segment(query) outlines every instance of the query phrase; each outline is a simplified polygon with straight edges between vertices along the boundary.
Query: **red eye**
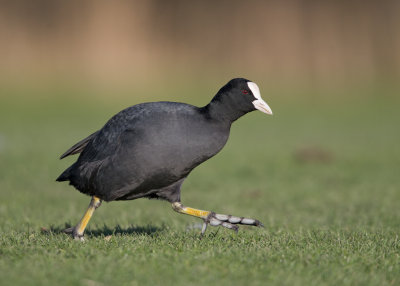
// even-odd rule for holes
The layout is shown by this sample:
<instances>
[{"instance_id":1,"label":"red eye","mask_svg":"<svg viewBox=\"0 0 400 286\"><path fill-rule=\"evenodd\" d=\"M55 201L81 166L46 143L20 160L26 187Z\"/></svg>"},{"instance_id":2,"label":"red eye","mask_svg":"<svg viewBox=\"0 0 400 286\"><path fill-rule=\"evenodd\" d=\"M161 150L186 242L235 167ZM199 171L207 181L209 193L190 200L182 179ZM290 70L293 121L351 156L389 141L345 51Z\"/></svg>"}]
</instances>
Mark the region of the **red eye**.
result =
<instances>
[{"instance_id":1,"label":"red eye","mask_svg":"<svg viewBox=\"0 0 400 286\"><path fill-rule=\"evenodd\" d=\"M246 90L242 90L243 95L244 94L247 94L250 93Z\"/></svg>"}]
</instances>

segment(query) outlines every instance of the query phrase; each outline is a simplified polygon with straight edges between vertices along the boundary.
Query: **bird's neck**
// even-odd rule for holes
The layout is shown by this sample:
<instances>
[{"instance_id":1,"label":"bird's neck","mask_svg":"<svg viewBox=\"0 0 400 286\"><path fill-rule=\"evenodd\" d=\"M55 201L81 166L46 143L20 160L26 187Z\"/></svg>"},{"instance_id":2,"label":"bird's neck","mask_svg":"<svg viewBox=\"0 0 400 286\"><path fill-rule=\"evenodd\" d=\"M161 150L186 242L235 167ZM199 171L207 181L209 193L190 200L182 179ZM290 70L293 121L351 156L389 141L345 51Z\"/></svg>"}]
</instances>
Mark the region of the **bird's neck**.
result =
<instances>
[{"instance_id":1,"label":"bird's neck","mask_svg":"<svg viewBox=\"0 0 400 286\"><path fill-rule=\"evenodd\" d=\"M203 108L209 117L213 119L225 122L231 124L239 118L249 112L239 106L236 106L234 102L224 101L219 98L215 97L210 103Z\"/></svg>"}]
</instances>

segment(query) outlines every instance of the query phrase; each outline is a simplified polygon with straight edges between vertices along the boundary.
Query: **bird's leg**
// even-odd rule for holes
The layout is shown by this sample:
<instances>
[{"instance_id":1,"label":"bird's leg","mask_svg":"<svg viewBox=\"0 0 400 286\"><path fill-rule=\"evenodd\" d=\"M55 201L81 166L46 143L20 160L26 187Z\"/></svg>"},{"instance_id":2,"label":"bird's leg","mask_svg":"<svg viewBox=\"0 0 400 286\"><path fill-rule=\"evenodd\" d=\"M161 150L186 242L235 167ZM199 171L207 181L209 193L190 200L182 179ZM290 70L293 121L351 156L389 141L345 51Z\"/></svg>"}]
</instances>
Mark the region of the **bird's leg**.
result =
<instances>
[{"instance_id":1,"label":"bird's leg","mask_svg":"<svg viewBox=\"0 0 400 286\"><path fill-rule=\"evenodd\" d=\"M84 240L84 237L83 239L85 229L93 214L95 210L96 209L100 206L102 201L97 197L93 196L89 205L89 206L84 215L77 225L75 227L69 228L63 231L66 233L72 234L73 238L77 240Z\"/></svg>"},{"instance_id":2,"label":"bird's leg","mask_svg":"<svg viewBox=\"0 0 400 286\"><path fill-rule=\"evenodd\" d=\"M180 213L189 215L197 217L203 219L204 223L201 234L202 236L205 232L208 224L212 226L222 226L233 230L238 231L238 224L247 225L258 226L262 227L263 225L259 220L248 218L234 216L230 215L218 214L214 212L207 211L195 209L194 208L186 207L179 202L172 203L172 208L176 211Z\"/></svg>"}]
</instances>

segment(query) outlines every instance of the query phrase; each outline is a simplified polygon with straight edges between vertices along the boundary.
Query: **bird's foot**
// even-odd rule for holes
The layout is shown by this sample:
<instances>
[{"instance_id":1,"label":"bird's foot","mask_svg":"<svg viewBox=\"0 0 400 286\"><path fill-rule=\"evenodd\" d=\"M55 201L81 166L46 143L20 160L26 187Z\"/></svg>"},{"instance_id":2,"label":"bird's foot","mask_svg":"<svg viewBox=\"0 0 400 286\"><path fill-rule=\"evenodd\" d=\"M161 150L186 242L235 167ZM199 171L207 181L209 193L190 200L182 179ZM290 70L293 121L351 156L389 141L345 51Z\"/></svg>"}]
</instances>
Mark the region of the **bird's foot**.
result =
<instances>
[{"instance_id":1,"label":"bird's foot","mask_svg":"<svg viewBox=\"0 0 400 286\"><path fill-rule=\"evenodd\" d=\"M265 226L258 220L249 218L239 217L231 215L217 214L214 212L210 212L208 216L204 219L204 222L201 234L203 236L206 230L208 225L215 226L222 226L226 228L234 230L236 232L238 232L239 226L238 227L239 224L244 225L248 225L261 227Z\"/></svg>"},{"instance_id":2,"label":"bird's foot","mask_svg":"<svg viewBox=\"0 0 400 286\"><path fill-rule=\"evenodd\" d=\"M95 196L93 196L90 203L88 208L84 215L77 225L75 227L71 227L64 230L64 233L70 234L75 240L84 241L84 232L89 221L92 216L94 211L101 205L101 199Z\"/></svg>"},{"instance_id":3,"label":"bird's foot","mask_svg":"<svg viewBox=\"0 0 400 286\"><path fill-rule=\"evenodd\" d=\"M81 241L85 241L83 232L82 234L78 233L77 228L75 227L72 227L65 229L63 232L67 234L70 234L74 239L75 240Z\"/></svg>"},{"instance_id":4,"label":"bird's foot","mask_svg":"<svg viewBox=\"0 0 400 286\"><path fill-rule=\"evenodd\" d=\"M231 215L218 214L214 212L206 211L184 206L181 202L172 202L172 208L176 211L180 213L189 215L203 219L204 222L201 233L201 236L203 236L206 230L208 225L215 226L222 226L226 228L231 229L237 232L239 227L238 226L239 224L243 225L247 225L263 227L263 224L258 220L249 218L239 217Z\"/></svg>"}]
</instances>

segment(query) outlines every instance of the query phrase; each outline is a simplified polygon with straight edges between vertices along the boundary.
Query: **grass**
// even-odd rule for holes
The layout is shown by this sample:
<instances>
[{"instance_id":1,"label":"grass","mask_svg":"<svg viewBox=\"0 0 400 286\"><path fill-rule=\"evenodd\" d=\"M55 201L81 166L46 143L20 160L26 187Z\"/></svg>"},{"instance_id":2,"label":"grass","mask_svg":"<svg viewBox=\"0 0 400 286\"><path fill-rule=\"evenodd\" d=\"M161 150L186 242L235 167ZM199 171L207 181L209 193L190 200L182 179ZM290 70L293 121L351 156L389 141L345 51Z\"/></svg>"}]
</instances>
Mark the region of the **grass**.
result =
<instances>
[{"instance_id":1,"label":"grass","mask_svg":"<svg viewBox=\"0 0 400 286\"><path fill-rule=\"evenodd\" d=\"M98 128L113 114L128 105L140 102L143 98L124 98L117 100L71 97L26 97L20 92L2 99L0 113L0 285L249 285L398 285L400 281L400 218L399 205L400 199L398 170L400 164L398 99L390 96L355 96L351 100L345 92L337 98L296 95L275 97L271 91L265 98L275 112L273 118L254 112L235 123L228 144L219 155L195 169L183 186L182 197L185 205L221 212L258 218L265 224L264 230L242 226L238 234L222 229L209 228L205 239L199 240L199 220L173 212L168 203L154 200L140 200L103 204L96 212L89 226L84 243L77 242L61 232L64 227L78 222L90 200L69 186L54 181L58 174L76 159L72 157L59 162L59 155L77 141ZM183 92L170 99L204 104L208 99L197 97L186 99Z\"/></svg>"}]
</instances>

